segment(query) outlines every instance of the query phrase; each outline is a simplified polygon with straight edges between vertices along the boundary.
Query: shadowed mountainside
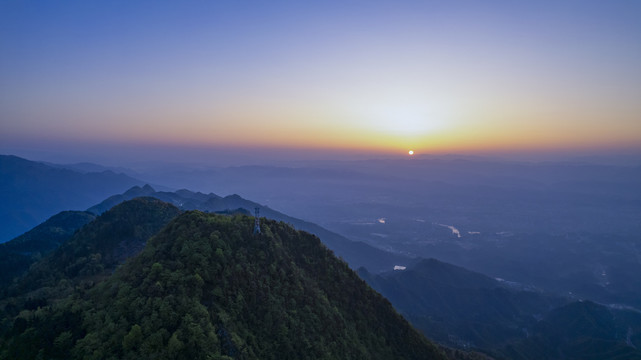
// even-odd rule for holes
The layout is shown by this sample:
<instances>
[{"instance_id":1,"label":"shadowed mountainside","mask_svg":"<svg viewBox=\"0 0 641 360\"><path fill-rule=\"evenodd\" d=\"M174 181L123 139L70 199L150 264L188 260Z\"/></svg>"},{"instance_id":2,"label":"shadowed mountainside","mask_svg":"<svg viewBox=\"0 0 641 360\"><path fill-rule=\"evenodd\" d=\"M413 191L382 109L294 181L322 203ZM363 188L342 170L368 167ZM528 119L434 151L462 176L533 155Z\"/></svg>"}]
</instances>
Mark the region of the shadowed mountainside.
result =
<instances>
[{"instance_id":1,"label":"shadowed mountainside","mask_svg":"<svg viewBox=\"0 0 641 360\"><path fill-rule=\"evenodd\" d=\"M0 288L5 289L14 277L19 275L28 269L30 265L59 246L74 234L76 230L95 219L95 215L89 212L71 211L64 211L53 216L43 223L22 235L8 242L0 244Z\"/></svg>"},{"instance_id":2,"label":"shadowed mountainside","mask_svg":"<svg viewBox=\"0 0 641 360\"><path fill-rule=\"evenodd\" d=\"M98 214L121 202L141 196L153 197L172 204L184 210L196 210L212 212L218 212L239 209L244 209L252 213L256 207L260 207L260 216L288 223L297 229L306 231L316 235L331 249L340 257L347 261L353 269L364 267L373 272L379 272L392 269L396 265L401 264L406 265L411 263L415 260L401 255L387 252L373 247L361 242L352 241L340 235L325 229L315 224L286 215L270 208L245 199L237 195L222 197L211 193L207 194L185 190L179 190L175 192L156 192L149 184L142 187L136 186L122 194L112 196L100 203L88 209L88 211Z\"/></svg>"},{"instance_id":3,"label":"shadowed mountainside","mask_svg":"<svg viewBox=\"0 0 641 360\"><path fill-rule=\"evenodd\" d=\"M84 173L51 166L13 156L0 155L0 193L2 197L0 204L0 242L5 242L23 233L44 221L53 214L67 210L76 210L85 209L113 194L121 192L142 182L128 176L110 171Z\"/></svg>"},{"instance_id":4,"label":"shadowed mountainside","mask_svg":"<svg viewBox=\"0 0 641 360\"><path fill-rule=\"evenodd\" d=\"M374 275L363 269L359 269L359 275L371 286L391 301L395 308L428 337L451 346L479 349L498 359L641 359L641 351L637 350L641 343L641 315L636 311L612 308L589 302L578 302L535 291L525 291L517 284L502 282L462 268L433 259L424 260L404 271L397 271Z\"/></svg>"},{"instance_id":5,"label":"shadowed mountainside","mask_svg":"<svg viewBox=\"0 0 641 360\"><path fill-rule=\"evenodd\" d=\"M67 291L84 281L88 285L113 272L115 268L129 257L138 254L145 245L146 240L158 231L181 212L176 207L153 198L137 198L114 207L80 229L70 238L47 256L33 265L8 291L10 295L20 294L39 289L45 292L31 294L35 297L49 298L53 295L47 292L59 285L61 280L65 283L64 290Z\"/></svg>"},{"instance_id":6,"label":"shadowed mountainside","mask_svg":"<svg viewBox=\"0 0 641 360\"><path fill-rule=\"evenodd\" d=\"M33 310L23 309L16 314L12 325L0 343L0 358L82 358L88 354L102 358L130 358L227 359L231 358L262 359L296 358L301 359L444 359L444 355L395 312L388 301L372 290L343 262L338 260L315 236L295 230L284 223L263 219L260 236L252 234L253 218L243 215L227 216L191 211L179 216L149 241L143 251L102 282L83 290L77 289L71 294ZM137 222L123 215L135 215L146 198L124 203L103 215L74 235L62 248L52 253L47 261L50 266L64 268L63 278L81 275L69 267L76 259L66 255L83 258L85 250L78 254L72 250L91 248L99 252L97 239L107 236L109 226L120 228L138 227Z\"/></svg>"}]
</instances>

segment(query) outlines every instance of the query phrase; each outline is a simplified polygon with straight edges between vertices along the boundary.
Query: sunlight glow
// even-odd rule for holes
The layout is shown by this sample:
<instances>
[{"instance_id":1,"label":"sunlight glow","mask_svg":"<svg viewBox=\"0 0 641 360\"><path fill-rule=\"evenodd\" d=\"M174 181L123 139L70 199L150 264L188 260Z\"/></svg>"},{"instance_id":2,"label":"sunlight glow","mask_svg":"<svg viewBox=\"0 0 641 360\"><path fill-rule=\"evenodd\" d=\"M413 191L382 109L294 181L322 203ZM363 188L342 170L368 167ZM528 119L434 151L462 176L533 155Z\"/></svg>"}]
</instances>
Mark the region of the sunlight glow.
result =
<instances>
[{"instance_id":1,"label":"sunlight glow","mask_svg":"<svg viewBox=\"0 0 641 360\"><path fill-rule=\"evenodd\" d=\"M165 14L176 21L168 23L163 16L149 16L146 5L132 5L135 11L117 12L123 23L139 25L113 28L112 2L97 2L96 6L76 8L75 3L55 2L49 14L35 6L14 6L12 2L0 3L0 18L5 20L0 38L0 80L0 143L57 141L68 142L117 142L195 146L220 146L357 150L405 155L410 148L418 154L457 152L605 148L641 148L640 94L641 82L638 14L639 2L594 2L593 6L559 6L537 2L497 8L495 13L450 4L435 12L431 2L414 2L396 6L372 4L364 17L360 6L348 7L338 18L334 6L291 6L285 2L248 7L230 1L224 12L207 2L197 5L158 5L158 14ZM56 19L83 11L65 23ZM549 24L543 32L539 24Z\"/></svg>"},{"instance_id":2,"label":"sunlight glow","mask_svg":"<svg viewBox=\"0 0 641 360\"><path fill-rule=\"evenodd\" d=\"M442 114L417 107L389 107L381 111L378 115L372 118L374 127L386 133L405 135L420 135L432 132L437 131L443 128L445 124L442 118Z\"/></svg>"},{"instance_id":3,"label":"sunlight glow","mask_svg":"<svg viewBox=\"0 0 641 360\"><path fill-rule=\"evenodd\" d=\"M414 138L436 134L451 128L453 124L453 113L443 104L431 104L415 94L413 96L409 94L403 98L399 96L395 98L373 97L360 106L354 106L355 112L354 121L361 129L366 129L374 135L387 137Z\"/></svg>"}]
</instances>

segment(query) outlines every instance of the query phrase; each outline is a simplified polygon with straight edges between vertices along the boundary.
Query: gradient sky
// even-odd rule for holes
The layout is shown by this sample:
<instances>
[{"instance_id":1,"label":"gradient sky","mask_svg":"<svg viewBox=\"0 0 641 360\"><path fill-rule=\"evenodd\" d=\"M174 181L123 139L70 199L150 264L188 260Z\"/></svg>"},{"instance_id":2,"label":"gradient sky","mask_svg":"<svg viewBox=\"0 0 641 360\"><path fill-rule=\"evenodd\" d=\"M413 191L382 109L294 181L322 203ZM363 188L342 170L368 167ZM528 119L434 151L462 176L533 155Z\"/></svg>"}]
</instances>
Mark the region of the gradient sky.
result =
<instances>
[{"instance_id":1,"label":"gradient sky","mask_svg":"<svg viewBox=\"0 0 641 360\"><path fill-rule=\"evenodd\" d=\"M590 149L641 149L641 1L318 1L47 1L5 0L0 3L0 136L1 152L36 147L54 150L64 143L77 151L87 144L169 146L280 148L405 152L411 148L418 153Z\"/></svg>"}]
</instances>

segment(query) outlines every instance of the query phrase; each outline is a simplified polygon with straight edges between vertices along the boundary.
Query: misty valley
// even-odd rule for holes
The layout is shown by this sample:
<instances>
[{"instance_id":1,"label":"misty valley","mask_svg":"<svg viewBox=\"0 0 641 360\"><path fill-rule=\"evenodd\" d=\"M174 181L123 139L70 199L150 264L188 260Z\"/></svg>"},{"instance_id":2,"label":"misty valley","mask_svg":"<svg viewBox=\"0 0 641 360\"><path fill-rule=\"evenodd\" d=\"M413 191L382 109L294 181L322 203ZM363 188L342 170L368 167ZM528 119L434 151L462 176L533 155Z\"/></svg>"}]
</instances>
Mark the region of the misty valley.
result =
<instances>
[{"instance_id":1,"label":"misty valley","mask_svg":"<svg viewBox=\"0 0 641 360\"><path fill-rule=\"evenodd\" d=\"M237 167L172 173L173 185L188 184L189 188L240 195L320 225L346 237L407 258L436 258L497 278L578 298L587 298L606 303L619 303L639 307L641 299L640 287L636 275L641 269L641 245L638 240L641 233L641 168L637 166L614 166L594 164L588 160L562 163L532 163L488 160L483 158L452 157L402 160L378 160L300 164L296 167ZM148 180L160 183L166 174L151 174Z\"/></svg>"},{"instance_id":2,"label":"misty valley","mask_svg":"<svg viewBox=\"0 0 641 360\"><path fill-rule=\"evenodd\" d=\"M563 162L530 162L456 156L347 161L304 161L283 165L217 167L164 164L143 169L111 168L93 164L53 164L0 155L1 222L0 267L0 358L228 358L533 359L641 359L641 166L604 164L588 159ZM254 208L260 208L262 234L252 234Z\"/></svg>"}]
</instances>

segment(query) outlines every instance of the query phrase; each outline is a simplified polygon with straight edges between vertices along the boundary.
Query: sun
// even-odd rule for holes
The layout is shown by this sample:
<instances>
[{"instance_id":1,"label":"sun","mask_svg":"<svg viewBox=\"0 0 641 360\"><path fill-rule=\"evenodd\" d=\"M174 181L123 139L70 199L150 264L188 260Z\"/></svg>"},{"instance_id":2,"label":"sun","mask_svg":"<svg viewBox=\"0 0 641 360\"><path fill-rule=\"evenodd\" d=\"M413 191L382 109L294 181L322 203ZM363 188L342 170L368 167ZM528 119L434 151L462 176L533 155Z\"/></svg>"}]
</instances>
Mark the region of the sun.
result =
<instances>
[{"instance_id":1,"label":"sun","mask_svg":"<svg viewBox=\"0 0 641 360\"><path fill-rule=\"evenodd\" d=\"M408 153L411 157L412 156L414 155L414 151L413 150L409 150Z\"/></svg>"}]
</instances>

